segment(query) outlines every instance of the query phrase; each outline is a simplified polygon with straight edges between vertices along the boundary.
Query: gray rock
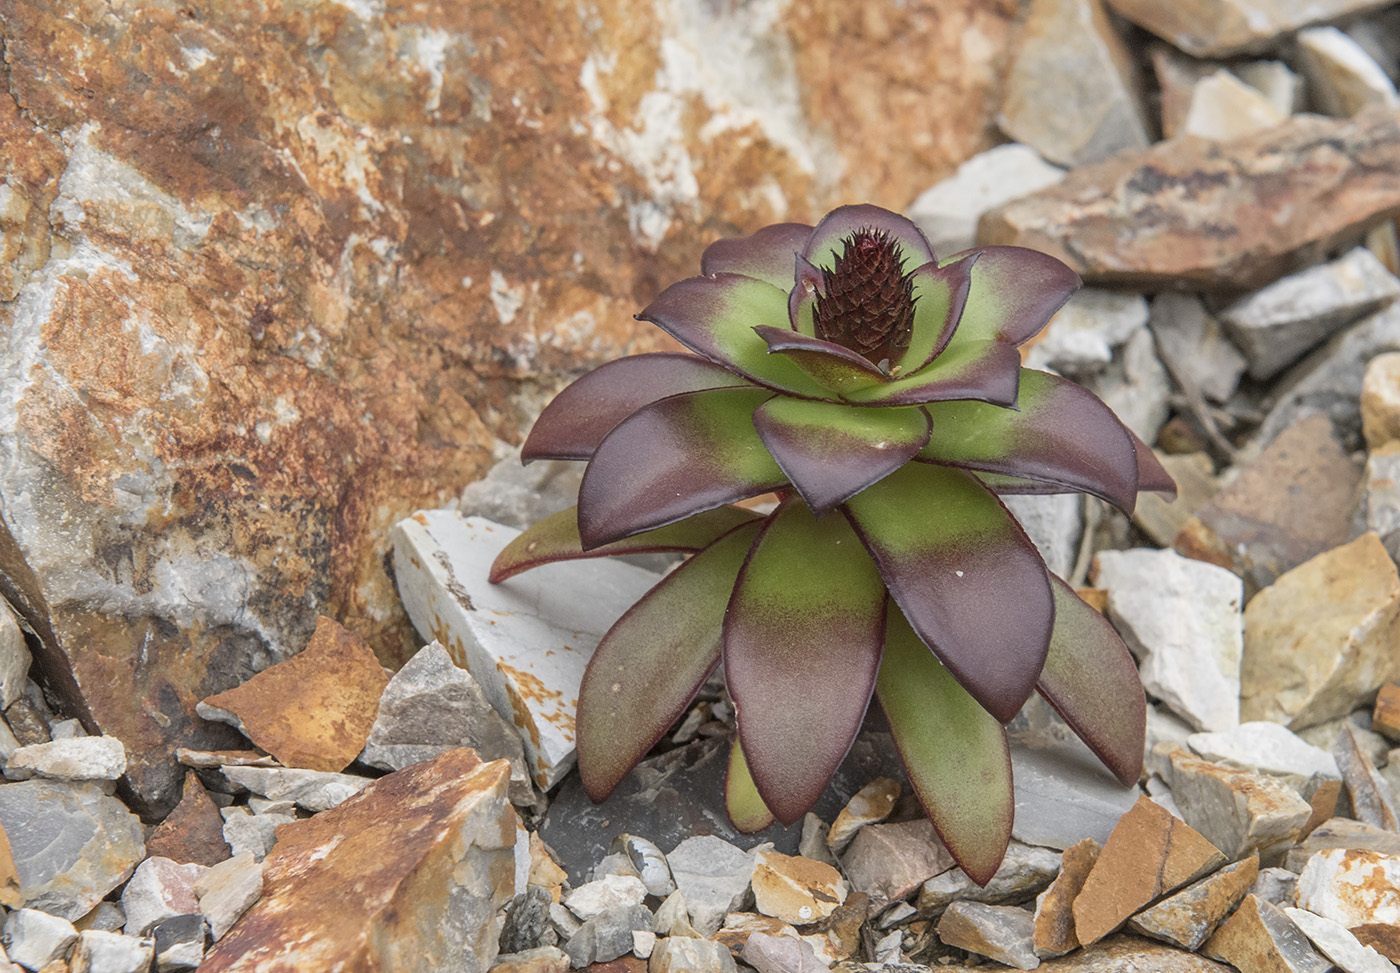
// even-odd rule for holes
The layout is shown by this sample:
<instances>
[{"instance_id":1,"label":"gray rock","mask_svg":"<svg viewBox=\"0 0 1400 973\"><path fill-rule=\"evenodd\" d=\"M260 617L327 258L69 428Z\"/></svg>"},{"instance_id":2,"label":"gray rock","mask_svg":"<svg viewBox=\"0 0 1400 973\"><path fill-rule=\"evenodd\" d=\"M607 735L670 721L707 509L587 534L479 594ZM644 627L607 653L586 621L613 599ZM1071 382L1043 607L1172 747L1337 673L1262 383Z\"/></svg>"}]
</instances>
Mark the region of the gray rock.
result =
<instances>
[{"instance_id":1,"label":"gray rock","mask_svg":"<svg viewBox=\"0 0 1400 973\"><path fill-rule=\"evenodd\" d=\"M1400 443L1389 442L1369 452L1363 476L1364 499L1361 508L1364 529L1375 533L1393 560L1400 556Z\"/></svg>"},{"instance_id":2,"label":"gray rock","mask_svg":"<svg viewBox=\"0 0 1400 973\"><path fill-rule=\"evenodd\" d=\"M721 926L727 913L741 908L749 889L755 863L754 856L713 835L687 838L674 848L667 857L678 890L684 894L694 928L704 936L712 936Z\"/></svg>"},{"instance_id":3,"label":"gray rock","mask_svg":"<svg viewBox=\"0 0 1400 973\"><path fill-rule=\"evenodd\" d=\"M549 914L551 925L560 939L566 941L579 931L582 927L582 922L575 917L563 904L551 902L549 906Z\"/></svg>"},{"instance_id":4,"label":"gray rock","mask_svg":"<svg viewBox=\"0 0 1400 973\"><path fill-rule=\"evenodd\" d=\"M630 905L609 910L584 922L577 932L570 937L564 948L575 970L597 962L608 962L630 952L633 947L633 931L654 931L652 914L643 905Z\"/></svg>"},{"instance_id":5,"label":"gray rock","mask_svg":"<svg viewBox=\"0 0 1400 973\"><path fill-rule=\"evenodd\" d=\"M331 809L373 782L370 778L354 775L293 768L269 768L238 766L224 766L221 772L231 783L276 802L290 801L313 813Z\"/></svg>"},{"instance_id":6,"label":"gray rock","mask_svg":"<svg viewBox=\"0 0 1400 973\"><path fill-rule=\"evenodd\" d=\"M1067 577L1073 570L1083 529L1082 498L1074 493L1043 495L1005 495L1000 499L1020 523L1041 554L1050 570L1061 577Z\"/></svg>"},{"instance_id":7,"label":"gray rock","mask_svg":"<svg viewBox=\"0 0 1400 973\"><path fill-rule=\"evenodd\" d=\"M638 877L610 874L571 890L564 895L563 904L581 920L585 921L603 913L630 905L641 905L647 894L646 887Z\"/></svg>"},{"instance_id":8,"label":"gray rock","mask_svg":"<svg viewBox=\"0 0 1400 973\"><path fill-rule=\"evenodd\" d=\"M1039 339L1029 350L1026 363L1029 368L1047 369L1080 377L1100 373L1113 361L1115 351L1144 329L1149 319L1148 303L1142 296L1094 288L1082 288L1073 295L1065 306L1052 318Z\"/></svg>"},{"instance_id":9,"label":"gray rock","mask_svg":"<svg viewBox=\"0 0 1400 973\"><path fill-rule=\"evenodd\" d=\"M1068 735L1062 737L1049 733L1015 735L1012 740L1011 753L1015 797L1014 838L1024 844L1063 850L1087 837L1103 844L1121 817L1136 803L1137 790L1121 786L1078 738Z\"/></svg>"},{"instance_id":10,"label":"gray rock","mask_svg":"<svg viewBox=\"0 0 1400 973\"><path fill-rule=\"evenodd\" d=\"M1059 870L1060 854L1050 849L1028 846L1014 840L1009 845L1002 864L986 886L979 887L959 868L954 868L926 881L919 891L917 906L920 915L939 916L952 902L960 900L999 904L1014 904L1031 900L1050 883Z\"/></svg>"},{"instance_id":11,"label":"gray rock","mask_svg":"<svg viewBox=\"0 0 1400 973\"><path fill-rule=\"evenodd\" d=\"M51 740L59 740L70 739L88 736L79 719L57 720L50 728Z\"/></svg>"},{"instance_id":12,"label":"gray rock","mask_svg":"<svg viewBox=\"0 0 1400 973\"><path fill-rule=\"evenodd\" d=\"M19 749L21 745L9 725L4 719L0 717L0 770L4 767L13 753Z\"/></svg>"},{"instance_id":13,"label":"gray rock","mask_svg":"<svg viewBox=\"0 0 1400 973\"><path fill-rule=\"evenodd\" d=\"M1296 873L1301 873L1309 860L1319 852L1338 849L1374 852L1391 856L1400 856L1400 834L1365 823L1347 818L1334 817L1315 828L1298 846L1289 851L1284 862L1286 868Z\"/></svg>"},{"instance_id":14,"label":"gray rock","mask_svg":"<svg viewBox=\"0 0 1400 973\"><path fill-rule=\"evenodd\" d=\"M1283 867L1262 868L1250 892L1258 898L1280 906L1292 903L1296 898L1298 876L1295 872Z\"/></svg>"},{"instance_id":15,"label":"gray rock","mask_svg":"<svg viewBox=\"0 0 1400 973\"><path fill-rule=\"evenodd\" d=\"M106 931L122 931L126 923L126 916L121 906L117 902L105 901L100 903L82 919L85 928Z\"/></svg>"},{"instance_id":16,"label":"gray rock","mask_svg":"<svg viewBox=\"0 0 1400 973\"><path fill-rule=\"evenodd\" d=\"M668 896L656 910L654 920L657 934L668 937L685 938L702 938L690 923L688 907L683 893L676 891Z\"/></svg>"},{"instance_id":17,"label":"gray rock","mask_svg":"<svg viewBox=\"0 0 1400 973\"><path fill-rule=\"evenodd\" d=\"M465 487L458 503L458 511L464 516L479 516L495 522L522 530L552 514L576 504L583 471L581 464L562 461L538 461L526 466L521 462L519 447L512 447L493 466L484 478Z\"/></svg>"},{"instance_id":18,"label":"gray rock","mask_svg":"<svg viewBox=\"0 0 1400 973\"><path fill-rule=\"evenodd\" d=\"M1392 832L1400 831L1400 803L1390 785L1381 775L1358 741L1355 729L1349 723L1344 725L1333 752L1351 798L1354 817L1361 822Z\"/></svg>"},{"instance_id":19,"label":"gray rock","mask_svg":"<svg viewBox=\"0 0 1400 973\"><path fill-rule=\"evenodd\" d=\"M506 908L505 919L499 938L499 948L502 953L513 954L540 947L553 945L554 934L550 919L551 898L548 890L540 886L531 886L514 897Z\"/></svg>"},{"instance_id":20,"label":"gray rock","mask_svg":"<svg viewBox=\"0 0 1400 973\"><path fill-rule=\"evenodd\" d=\"M1170 412L1168 401L1170 390L1168 374L1156 354L1152 335L1145 327L1128 339L1111 365L1101 373L1086 379L1084 384L1104 401L1124 423L1145 442L1154 443Z\"/></svg>"},{"instance_id":21,"label":"gray rock","mask_svg":"<svg viewBox=\"0 0 1400 973\"><path fill-rule=\"evenodd\" d=\"M1203 946L1201 952L1210 957L1243 969L1274 970L1284 973L1329 973L1331 965L1313 950L1308 940L1278 907L1247 895L1240 907Z\"/></svg>"},{"instance_id":22,"label":"gray rock","mask_svg":"<svg viewBox=\"0 0 1400 973\"><path fill-rule=\"evenodd\" d=\"M145 853L140 821L121 802L103 793L97 785L34 780L0 786L0 824L7 834L26 905L72 920L83 916L130 875Z\"/></svg>"},{"instance_id":23,"label":"gray rock","mask_svg":"<svg viewBox=\"0 0 1400 973\"><path fill-rule=\"evenodd\" d=\"M248 808L236 805L219 809L224 821L222 832L234 858L246 852L261 862L276 841L275 831L279 825L295 822L295 814L272 812L254 815Z\"/></svg>"},{"instance_id":24,"label":"gray rock","mask_svg":"<svg viewBox=\"0 0 1400 973\"><path fill-rule=\"evenodd\" d=\"M37 909L21 908L6 916L4 924L5 950L10 960L32 970L39 970L54 960L65 955L79 937L77 931L67 919Z\"/></svg>"},{"instance_id":25,"label":"gray rock","mask_svg":"<svg viewBox=\"0 0 1400 973\"><path fill-rule=\"evenodd\" d=\"M940 919L937 928L938 937L946 944L970 951L1021 970L1033 970L1041 964L1033 944L1034 918L1032 912L1013 906L999 906L960 900L951 904Z\"/></svg>"},{"instance_id":26,"label":"gray rock","mask_svg":"<svg viewBox=\"0 0 1400 973\"><path fill-rule=\"evenodd\" d=\"M154 944L152 940L113 932L96 930L84 930L79 936L77 945L70 960L70 973L147 973L154 957Z\"/></svg>"},{"instance_id":27,"label":"gray rock","mask_svg":"<svg viewBox=\"0 0 1400 973\"><path fill-rule=\"evenodd\" d=\"M728 948L721 943L693 938L674 937L658 941L651 955L648 973L737 973L737 966Z\"/></svg>"},{"instance_id":28,"label":"gray rock","mask_svg":"<svg viewBox=\"0 0 1400 973\"><path fill-rule=\"evenodd\" d=\"M827 966L817 956L811 944L797 937L772 935L764 932L753 932L749 936L741 953L741 959L760 973L820 973Z\"/></svg>"},{"instance_id":29,"label":"gray rock","mask_svg":"<svg viewBox=\"0 0 1400 973\"><path fill-rule=\"evenodd\" d=\"M832 853L828 844L830 825L814 813L808 812L804 815L798 849L798 855L835 866L839 863Z\"/></svg>"},{"instance_id":30,"label":"gray rock","mask_svg":"<svg viewBox=\"0 0 1400 973\"><path fill-rule=\"evenodd\" d=\"M263 894L262 863L255 861L251 853L243 852L210 868L199 877L195 886L201 914L208 924L212 938L217 942Z\"/></svg>"},{"instance_id":31,"label":"gray rock","mask_svg":"<svg viewBox=\"0 0 1400 973\"><path fill-rule=\"evenodd\" d=\"M365 764L387 770L398 770L456 747L472 747L484 760L507 759L511 762L511 802L526 805L534 799L519 733L496 712L468 671L455 665L446 650L436 640L421 648L391 679L380 698L378 713L368 738L362 758Z\"/></svg>"},{"instance_id":32,"label":"gray rock","mask_svg":"<svg viewBox=\"0 0 1400 973\"><path fill-rule=\"evenodd\" d=\"M618 850L625 854L649 895L664 899L676 890L667 859L658 846L646 839L634 835L622 834L613 840L612 848L615 854Z\"/></svg>"},{"instance_id":33,"label":"gray rock","mask_svg":"<svg viewBox=\"0 0 1400 973\"><path fill-rule=\"evenodd\" d=\"M866 825L854 838L841 859L841 867L854 890L871 896L871 911L879 910L890 902L907 898L927 880L952 868L954 861L927 818L910 821Z\"/></svg>"},{"instance_id":34,"label":"gray rock","mask_svg":"<svg viewBox=\"0 0 1400 973\"><path fill-rule=\"evenodd\" d=\"M50 742L21 747L11 755L5 767L5 776L12 780L27 780L35 777L63 781L114 781L119 779L128 767L124 746L118 738L109 736L84 737L55 738Z\"/></svg>"},{"instance_id":35,"label":"gray rock","mask_svg":"<svg viewBox=\"0 0 1400 973\"><path fill-rule=\"evenodd\" d=\"M940 181L918 196L906 213L925 233L938 256L942 258L973 247L976 241L977 224L982 213L1011 200L1054 184L1064 177L1066 170L1049 164L1031 147L1013 142L1000 145L972 157L961 164L953 175Z\"/></svg>"},{"instance_id":36,"label":"gray rock","mask_svg":"<svg viewBox=\"0 0 1400 973\"><path fill-rule=\"evenodd\" d=\"M1280 724L1269 721L1250 721L1224 732L1194 733L1186 738L1187 747L1200 756L1211 761L1227 761L1271 775L1305 780L1317 774L1336 779L1341 776L1336 760L1330 753L1310 744Z\"/></svg>"},{"instance_id":37,"label":"gray rock","mask_svg":"<svg viewBox=\"0 0 1400 973\"><path fill-rule=\"evenodd\" d=\"M126 918L126 932L136 935L145 935L154 925L169 918L198 912L198 901L194 889L195 881L207 870L206 866L193 863L180 864L163 857L156 856L147 859L138 866L123 890L121 902Z\"/></svg>"},{"instance_id":38,"label":"gray rock","mask_svg":"<svg viewBox=\"0 0 1400 973\"><path fill-rule=\"evenodd\" d=\"M24 635L8 605L0 602L0 710L6 709L22 695L32 661Z\"/></svg>"},{"instance_id":39,"label":"gray rock","mask_svg":"<svg viewBox=\"0 0 1400 973\"><path fill-rule=\"evenodd\" d=\"M1304 73L1307 78L1313 98L1324 113L1340 117L1351 117L1372 104L1395 104L1400 99L1393 81L1359 43L1336 27L1324 26L1300 31L1296 39Z\"/></svg>"},{"instance_id":40,"label":"gray rock","mask_svg":"<svg viewBox=\"0 0 1400 973\"><path fill-rule=\"evenodd\" d=\"M1283 912L1312 942L1317 949L1346 973L1395 973L1396 966L1372 947L1363 945L1347 928L1334 920L1298 908L1284 908Z\"/></svg>"},{"instance_id":41,"label":"gray rock","mask_svg":"<svg viewBox=\"0 0 1400 973\"><path fill-rule=\"evenodd\" d=\"M1225 336L1218 321L1207 313L1200 299L1193 295L1168 292L1155 296L1151 305L1149 324L1155 337L1160 358L1182 383L1189 382L1207 399L1222 404L1233 395L1246 366L1245 357Z\"/></svg>"},{"instance_id":42,"label":"gray rock","mask_svg":"<svg viewBox=\"0 0 1400 973\"><path fill-rule=\"evenodd\" d=\"M157 924L151 931L155 949L155 962L157 973L173 973L180 971L196 969L203 958L208 938L208 927L202 915L190 914L169 918Z\"/></svg>"}]
</instances>

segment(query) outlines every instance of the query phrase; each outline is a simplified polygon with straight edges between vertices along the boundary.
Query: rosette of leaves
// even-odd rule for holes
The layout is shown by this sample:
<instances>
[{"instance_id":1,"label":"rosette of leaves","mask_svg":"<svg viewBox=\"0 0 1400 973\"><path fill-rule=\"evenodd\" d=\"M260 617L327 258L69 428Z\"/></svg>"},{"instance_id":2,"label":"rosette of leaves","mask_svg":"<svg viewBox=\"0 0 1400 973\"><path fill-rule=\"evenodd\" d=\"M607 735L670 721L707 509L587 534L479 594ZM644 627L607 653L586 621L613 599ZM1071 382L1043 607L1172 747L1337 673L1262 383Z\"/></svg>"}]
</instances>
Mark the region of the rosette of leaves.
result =
<instances>
[{"instance_id":1,"label":"rosette of leaves","mask_svg":"<svg viewBox=\"0 0 1400 973\"><path fill-rule=\"evenodd\" d=\"M1125 786L1138 780L1143 756L1145 700L1134 664L1112 627L1046 565L998 494L1087 492L1131 512L1139 490L1173 491L1174 485L1148 449L1092 393L1054 374L1022 368L1018 346L1038 332L1081 283L1069 267L1023 247L984 247L939 260L916 224L887 210L860 204L836 209L813 227L790 222L712 244L702 256L702 275L673 284L637 317L661 327L693 353L638 354L603 365L566 388L545 408L523 447L523 459L586 460L577 506L534 525L499 554L493 582L549 561L639 552L676 551L691 555L621 617L600 642L583 679L577 710L578 765L592 799L603 800L682 714L720 662L738 722L725 794L730 817L744 831L797 821L821 794L862 724L872 694L882 706L915 792L952 855L974 881L987 882L1003 858L1012 826L1013 792L1005 725L1038 690ZM765 517L734 504L770 492L781 499Z\"/></svg>"}]
</instances>

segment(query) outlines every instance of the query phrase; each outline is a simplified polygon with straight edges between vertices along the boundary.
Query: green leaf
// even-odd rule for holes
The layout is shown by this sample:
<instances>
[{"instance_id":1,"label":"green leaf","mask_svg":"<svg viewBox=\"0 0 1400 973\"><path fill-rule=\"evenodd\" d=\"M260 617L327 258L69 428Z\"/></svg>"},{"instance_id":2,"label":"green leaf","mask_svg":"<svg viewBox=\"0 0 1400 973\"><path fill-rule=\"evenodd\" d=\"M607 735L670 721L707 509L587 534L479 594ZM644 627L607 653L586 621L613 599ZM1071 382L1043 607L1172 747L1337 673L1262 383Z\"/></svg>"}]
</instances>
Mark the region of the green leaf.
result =
<instances>
[{"instance_id":1,"label":"green leaf","mask_svg":"<svg viewBox=\"0 0 1400 973\"><path fill-rule=\"evenodd\" d=\"M756 327L756 332L767 342L770 352L785 356L836 396L888 382L888 377L861 355L832 342L805 335L789 328Z\"/></svg>"},{"instance_id":2,"label":"green leaf","mask_svg":"<svg viewBox=\"0 0 1400 973\"><path fill-rule=\"evenodd\" d=\"M1011 836L1014 808L1011 761L1004 728L966 692L920 640L896 606L890 604L884 654L879 671L876 692L913 788L941 839L965 873L980 885L986 885L999 867Z\"/></svg>"},{"instance_id":3,"label":"green leaf","mask_svg":"<svg viewBox=\"0 0 1400 973\"><path fill-rule=\"evenodd\" d=\"M890 592L922 639L978 702L1005 723L1014 717L1035 687L1048 647L1054 615L1054 603L1044 562L1015 519L972 475L952 468L910 463L848 500L843 508L876 563Z\"/></svg>"},{"instance_id":4,"label":"green leaf","mask_svg":"<svg viewBox=\"0 0 1400 973\"><path fill-rule=\"evenodd\" d=\"M741 565L760 527L758 522L738 526L665 577L617 621L600 642L589 663L580 688L576 726L579 771L584 788L596 802L604 799L684 712L720 658L724 612Z\"/></svg>"},{"instance_id":5,"label":"green leaf","mask_svg":"<svg viewBox=\"0 0 1400 973\"><path fill-rule=\"evenodd\" d=\"M802 503L789 500L769 518L740 573L725 622L723 655L727 686L735 705L738 730L748 765L765 804L783 825L793 824L815 802L850 747L870 701L883 638L885 589L873 564L843 517L818 521Z\"/></svg>"},{"instance_id":6,"label":"green leaf","mask_svg":"<svg viewBox=\"0 0 1400 973\"><path fill-rule=\"evenodd\" d=\"M913 294L915 302L915 315L910 346L898 360L899 374L907 375L922 370L945 349L957 327L965 306L969 290L971 269L976 255L941 267L934 263L927 264L914 271Z\"/></svg>"},{"instance_id":7,"label":"green leaf","mask_svg":"<svg viewBox=\"0 0 1400 973\"><path fill-rule=\"evenodd\" d=\"M1079 287L1081 282L1077 274L1062 262L1044 253L1020 247L991 246L963 252L943 262L945 266L975 255L977 263L972 267L969 293L953 342L993 340L1019 345L1038 333Z\"/></svg>"},{"instance_id":8,"label":"green leaf","mask_svg":"<svg viewBox=\"0 0 1400 973\"><path fill-rule=\"evenodd\" d=\"M847 392L843 397L852 403L889 406L896 405L911 405L951 400L974 399L1004 406L1015 406L1021 357L1013 346L999 341L961 342L954 340L939 356L919 372L878 385Z\"/></svg>"},{"instance_id":9,"label":"green leaf","mask_svg":"<svg viewBox=\"0 0 1400 973\"><path fill-rule=\"evenodd\" d=\"M730 820L740 833L751 834L760 831L772 824L774 816L764 803L757 790L743 753L737 734L732 740L726 780L725 795L726 809Z\"/></svg>"},{"instance_id":10,"label":"green leaf","mask_svg":"<svg viewBox=\"0 0 1400 973\"><path fill-rule=\"evenodd\" d=\"M1051 574L1056 606L1055 624L1050 647L1036 688L1124 786L1133 786L1141 775L1144 752L1146 702L1137 667L1112 624L1077 595L1069 584Z\"/></svg>"},{"instance_id":11,"label":"green leaf","mask_svg":"<svg viewBox=\"0 0 1400 973\"><path fill-rule=\"evenodd\" d=\"M826 215L815 227L801 255L814 265L830 270L834 268L836 254L843 252L845 240L859 230L871 230L884 233L899 246L902 272L907 273L935 259L935 255L924 234L914 222L898 214L870 204L840 206Z\"/></svg>"},{"instance_id":12,"label":"green leaf","mask_svg":"<svg viewBox=\"0 0 1400 973\"><path fill-rule=\"evenodd\" d=\"M724 506L696 515L674 524L585 551L579 536L576 506L560 511L534 524L509 543L497 556L488 579L494 584L534 567L559 561L626 554L662 552L695 553L737 526L756 519L758 515L738 507Z\"/></svg>"},{"instance_id":13,"label":"green leaf","mask_svg":"<svg viewBox=\"0 0 1400 973\"><path fill-rule=\"evenodd\" d=\"M764 403L754 413L753 422L760 439L812 511L819 516L909 461L928 442L929 422L921 407L870 408L777 396Z\"/></svg>"},{"instance_id":14,"label":"green leaf","mask_svg":"<svg viewBox=\"0 0 1400 973\"><path fill-rule=\"evenodd\" d=\"M812 226L796 223L780 223L767 226L748 236L716 240L707 247L701 257L701 273L706 276L728 273L740 274L762 280L786 292L794 285L796 254L802 250L812 232Z\"/></svg>"}]
</instances>

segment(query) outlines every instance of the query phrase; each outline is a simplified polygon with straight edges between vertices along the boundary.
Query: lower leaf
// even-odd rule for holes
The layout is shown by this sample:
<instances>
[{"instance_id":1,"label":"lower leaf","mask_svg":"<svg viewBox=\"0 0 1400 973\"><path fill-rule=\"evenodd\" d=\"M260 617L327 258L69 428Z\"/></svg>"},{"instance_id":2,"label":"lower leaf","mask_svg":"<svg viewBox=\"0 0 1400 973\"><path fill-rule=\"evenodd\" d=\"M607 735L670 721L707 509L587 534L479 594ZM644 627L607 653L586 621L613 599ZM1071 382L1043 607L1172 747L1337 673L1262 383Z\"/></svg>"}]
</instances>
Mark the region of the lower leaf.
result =
<instances>
[{"instance_id":1,"label":"lower leaf","mask_svg":"<svg viewBox=\"0 0 1400 973\"><path fill-rule=\"evenodd\" d=\"M773 814L762 801L744 757L741 743L737 735L732 740L726 780L725 793L726 810L731 821L740 833L751 834L760 831L774 822Z\"/></svg>"}]
</instances>

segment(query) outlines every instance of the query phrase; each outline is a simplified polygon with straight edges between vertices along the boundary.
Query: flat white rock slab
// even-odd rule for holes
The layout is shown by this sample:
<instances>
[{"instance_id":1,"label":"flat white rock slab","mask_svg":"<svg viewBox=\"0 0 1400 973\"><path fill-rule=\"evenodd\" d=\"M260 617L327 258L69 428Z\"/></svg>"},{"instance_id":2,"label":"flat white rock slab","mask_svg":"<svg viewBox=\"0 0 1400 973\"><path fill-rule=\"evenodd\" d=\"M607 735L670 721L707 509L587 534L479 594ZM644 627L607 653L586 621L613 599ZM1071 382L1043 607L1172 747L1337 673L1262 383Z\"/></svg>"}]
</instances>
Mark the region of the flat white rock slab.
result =
<instances>
[{"instance_id":1,"label":"flat white rock slab","mask_svg":"<svg viewBox=\"0 0 1400 973\"><path fill-rule=\"evenodd\" d=\"M572 767L575 755L575 715L581 678L597 643L619 617L661 579L659 575L613 559L603 558L544 565L492 586L487 579L495 556L521 532L478 517L464 517L453 511L423 510L397 523L392 531L396 577L404 607L422 637L442 643L456 664L470 671L495 709L520 731L530 772L538 786L548 791Z\"/></svg>"}]
</instances>

